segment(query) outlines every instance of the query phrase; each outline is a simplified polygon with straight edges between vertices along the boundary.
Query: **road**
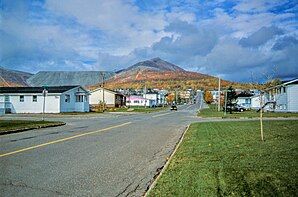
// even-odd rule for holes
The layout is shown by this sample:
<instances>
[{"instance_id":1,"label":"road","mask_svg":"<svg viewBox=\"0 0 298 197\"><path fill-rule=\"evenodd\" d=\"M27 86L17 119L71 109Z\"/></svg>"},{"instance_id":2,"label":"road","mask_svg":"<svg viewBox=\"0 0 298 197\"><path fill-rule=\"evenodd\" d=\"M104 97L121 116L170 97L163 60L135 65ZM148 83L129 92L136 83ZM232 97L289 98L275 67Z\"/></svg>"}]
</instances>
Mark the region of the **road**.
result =
<instances>
[{"instance_id":1,"label":"road","mask_svg":"<svg viewBox=\"0 0 298 197\"><path fill-rule=\"evenodd\" d=\"M163 167L183 133L191 122L207 121L197 118L196 113L200 104L193 105L186 105L179 107L177 111L165 111L154 113L122 114L114 114L110 113L97 115L61 116L48 116L47 119L65 121L66 125L61 127L33 130L25 132L0 136L1 143L0 148L0 196L142 196L153 181L159 170ZM39 116L20 116L8 116L4 118L29 119L35 119Z\"/></svg>"}]
</instances>

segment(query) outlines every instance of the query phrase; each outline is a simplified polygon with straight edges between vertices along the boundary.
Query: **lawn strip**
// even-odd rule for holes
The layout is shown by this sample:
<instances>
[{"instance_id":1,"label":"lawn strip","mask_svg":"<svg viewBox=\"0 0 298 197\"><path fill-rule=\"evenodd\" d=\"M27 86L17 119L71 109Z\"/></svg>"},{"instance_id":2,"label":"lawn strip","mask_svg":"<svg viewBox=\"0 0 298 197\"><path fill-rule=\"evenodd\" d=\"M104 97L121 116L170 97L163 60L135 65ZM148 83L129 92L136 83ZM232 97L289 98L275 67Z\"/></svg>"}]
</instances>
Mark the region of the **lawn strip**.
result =
<instances>
[{"instance_id":1,"label":"lawn strip","mask_svg":"<svg viewBox=\"0 0 298 197\"><path fill-rule=\"evenodd\" d=\"M66 124L64 122L52 121L39 121L21 120L0 120L0 135L25 131L33 129L43 128L50 127L60 126Z\"/></svg>"},{"instance_id":2,"label":"lawn strip","mask_svg":"<svg viewBox=\"0 0 298 197\"><path fill-rule=\"evenodd\" d=\"M199 117L208 118L208 117L221 118L256 118L260 117L260 113L255 110L250 110L242 112L234 112L231 114L228 112L226 112L226 114L222 111L217 112L217 108L214 107L214 105L209 105L209 108L203 109L202 108L198 114ZM263 112L263 117L270 118L298 118L298 113L290 112Z\"/></svg>"},{"instance_id":3,"label":"lawn strip","mask_svg":"<svg viewBox=\"0 0 298 197\"><path fill-rule=\"evenodd\" d=\"M260 134L258 121L223 122L196 123L191 125L176 153L173 157L168 167L158 181L155 186L149 194L149 196L295 196L298 192L298 166L296 161L298 157L298 132L296 131L298 127L298 121L293 120L271 121L264 121L265 142L260 142Z\"/></svg>"}]
</instances>

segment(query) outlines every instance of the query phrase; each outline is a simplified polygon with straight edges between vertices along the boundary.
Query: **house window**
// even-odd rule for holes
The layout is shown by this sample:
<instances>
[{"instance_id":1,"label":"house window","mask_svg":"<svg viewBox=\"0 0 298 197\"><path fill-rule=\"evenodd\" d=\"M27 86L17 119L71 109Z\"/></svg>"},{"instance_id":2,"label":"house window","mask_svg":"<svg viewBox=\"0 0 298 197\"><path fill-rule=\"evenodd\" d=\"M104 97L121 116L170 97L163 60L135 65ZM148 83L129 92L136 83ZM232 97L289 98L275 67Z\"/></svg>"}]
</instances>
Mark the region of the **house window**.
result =
<instances>
[{"instance_id":1,"label":"house window","mask_svg":"<svg viewBox=\"0 0 298 197\"><path fill-rule=\"evenodd\" d=\"M10 97L7 95L5 95L5 102L10 102Z\"/></svg>"},{"instance_id":2,"label":"house window","mask_svg":"<svg viewBox=\"0 0 298 197\"><path fill-rule=\"evenodd\" d=\"M283 93L286 93L286 87L283 87Z\"/></svg>"},{"instance_id":3,"label":"house window","mask_svg":"<svg viewBox=\"0 0 298 197\"><path fill-rule=\"evenodd\" d=\"M134 103L139 103L139 101L137 100L135 100Z\"/></svg>"},{"instance_id":4,"label":"house window","mask_svg":"<svg viewBox=\"0 0 298 197\"><path fill-rule=\"evenodd\" d=\"M84 96L82 95L76 95L76 102L84 102Z\"/></svg>"},{"instance_id":5,"label":"house window","mask_svg":"<svg viewBox=\"0 0 298 197\"><path fill-rule=\"evenodd\" d=\"M33 97L33 100L31 101L36 102L37 102L37 95L33 95L32 99Z\"/></svg>"},{"instance_id":6,"label":"house window","mask_svg":"<svg viewBox=\"0 0 298 197\"><path fill-rule=\"evenodd\" d=\"M70 102L70 95L66 94L65 97L65 102L68 103Z\"/></svg>"},{"instance_id":7,"label":"house window","mask_svg":"<svg viewBox=\"0 0 298 197\"><path fill-rule=\"evenodd\" d=\"M24 102L24 95L20 95L20 99L19 100L20 102Z\"/></svg>"},{"instance_id":8,"label":"house window","mask_svg":"<svg viewBox=\"0 0 298 197\"><path fill-rule=\"evenodd\" d=\"M126 101L127 103L131 103L131 101Z\"/></svg>"}]
</instances>

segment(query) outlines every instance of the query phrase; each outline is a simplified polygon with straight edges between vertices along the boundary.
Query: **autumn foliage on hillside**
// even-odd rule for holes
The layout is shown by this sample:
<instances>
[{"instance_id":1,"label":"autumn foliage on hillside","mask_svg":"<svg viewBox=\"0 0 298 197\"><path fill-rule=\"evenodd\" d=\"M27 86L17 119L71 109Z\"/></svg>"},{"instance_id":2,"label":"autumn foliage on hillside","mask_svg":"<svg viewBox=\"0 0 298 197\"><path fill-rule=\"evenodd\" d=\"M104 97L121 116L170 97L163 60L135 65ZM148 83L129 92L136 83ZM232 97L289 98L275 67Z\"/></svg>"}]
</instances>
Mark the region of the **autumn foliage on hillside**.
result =
<instances>
[{"instance_id":1,"label":"autumn foliage on hillside","mask_svg":"<svg viewBox=\"0 0 298 197\"><path fill-rule=\"evenodd\" d=\"M110 80L106 81L105 87L112 89L123 88L138 89L142 88L146 85L147 87L171 90L186 90L190 88L194 90L200 89L203 90L210 90L218 88L218 78L211 76L193 72L184 71L180 72L174 71L163 71L145 70L141 71L133 74L125 73L121 75L117 75L111 78ZM251 88L251 84L242 84L228 81L224 80L221 80L221 85L222 89L226 89L231 85L236 88Z\"/></svg>"}]
</instances>

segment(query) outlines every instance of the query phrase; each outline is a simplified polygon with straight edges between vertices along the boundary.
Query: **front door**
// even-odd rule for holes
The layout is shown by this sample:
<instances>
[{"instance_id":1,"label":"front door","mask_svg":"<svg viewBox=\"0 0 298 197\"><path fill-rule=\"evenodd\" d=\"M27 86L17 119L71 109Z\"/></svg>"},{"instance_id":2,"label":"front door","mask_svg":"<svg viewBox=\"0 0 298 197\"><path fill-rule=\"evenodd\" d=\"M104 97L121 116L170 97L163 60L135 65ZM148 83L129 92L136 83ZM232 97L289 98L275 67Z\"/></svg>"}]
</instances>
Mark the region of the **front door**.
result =
<instances>
[{"instance_id":1,"label":"front door","mask_svg":"<svg viewBox=\"0 0 298 197\"><path fill-rule=\"evenodd\" d=\"M7 95L5 95L4 99L5 105L4 103L5 107L4 105L5 109L5 113L11 113L11 108L10 97Z\"/></svg>"}]
</instances>

